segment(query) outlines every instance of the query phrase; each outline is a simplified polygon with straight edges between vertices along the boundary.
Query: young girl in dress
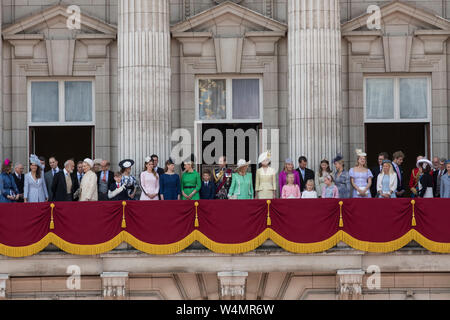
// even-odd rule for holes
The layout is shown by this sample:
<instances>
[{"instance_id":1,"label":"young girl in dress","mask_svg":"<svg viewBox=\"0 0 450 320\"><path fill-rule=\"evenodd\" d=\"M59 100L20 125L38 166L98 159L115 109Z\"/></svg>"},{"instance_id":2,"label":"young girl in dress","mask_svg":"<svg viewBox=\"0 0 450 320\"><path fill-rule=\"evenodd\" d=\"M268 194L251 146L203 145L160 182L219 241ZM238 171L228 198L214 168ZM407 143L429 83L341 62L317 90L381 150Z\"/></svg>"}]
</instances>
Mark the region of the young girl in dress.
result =
<instances>
[{"instance_id":1,"label":"young girl in dress","mask_svg":"<svg viewBox=\"0 0 450 320\"><path fill-rule=\"evenodd\" d=\"M287 184L282 187L282 199L299 199L301 198L301 194L300 190L299 185L294 183L295 179L295 177L293 173L288 173L286 177Z\"/></svg>"},{"instance_id":2,"label":"young girl in dress","mask_svg":"<svg viewBox=\"0 0 450 320\"><path fill-rule=\"evenodd\" d=\"M307 181L306 185L306 189L302 194L301 198L304 199L314 199L318 198L317 193L314 189L314 180L311 179Z\"/></svg>"},{"instance_id":3,"label":"young girl in dress","mask_svg":"<svg viewBox=\"0 0 450 320\"><path fill-rule=\"evenodd\" d=\"M339 192L337 187L334 183L333 177L329 174L325 174L324 177L324 185L322 188L322 198L339 198Z\"/></svg>"}]
</instances>

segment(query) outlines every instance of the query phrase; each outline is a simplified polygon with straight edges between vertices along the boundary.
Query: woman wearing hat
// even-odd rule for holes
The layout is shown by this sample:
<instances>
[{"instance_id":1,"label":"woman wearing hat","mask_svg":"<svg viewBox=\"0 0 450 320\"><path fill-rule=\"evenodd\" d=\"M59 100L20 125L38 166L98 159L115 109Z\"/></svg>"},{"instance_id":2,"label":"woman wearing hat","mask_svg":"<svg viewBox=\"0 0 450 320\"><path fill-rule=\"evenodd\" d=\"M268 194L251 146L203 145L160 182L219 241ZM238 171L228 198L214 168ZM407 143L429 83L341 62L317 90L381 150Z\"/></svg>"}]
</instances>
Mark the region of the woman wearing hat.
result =
<instances>
[{"instance_id":1,"label":"woman wearing hat","mask_svg":"<svg viewBox=\"0 0 450 320\"><path fill-rule=\"evenodd\" d=\"M396 198L397 182L397 176L393 169L392 162L386 159L382 161L382 172L378 175L377 180L377 193L379 198Z\"/></svg>"},{"instance_id":2,"label":"woman wearing hat","mask_svg":"<svg viewBox=\"0 0 450 320\"><path fill-rule=\"evenodd\" d=\"M45 180L42 176L42 172L41 165L39 158L35 155L30 155L30 172L24 176L24 202L34 203L43 202L47 202L49 197L46 185Z\"/></svg>"},{"instance_id":3,"label":"woman wearing hat","mask_svg":"<svg viewBox=\"0 0 450 320\"><path fill-rule=\"evenodd\" d=\"M281 197L283 188L287 183L287 175L292 173L294 176L294 185L296 185L300 186L300 178L298 170L294 170L294 162L290 159L289 158L285 160L285 162L284 169L280 172L279 176L279 180L280 196Z\"/></svg>"},{"instance_id":4,"label":"woman wearing hat","mask_svg":"<svg viewBox=\"0 0 450 320\"><path fill-rule=\"evenodd\" d=\"M137 189L137 181L135 177L131 175L131 168L134 164L135 162L133 160L129 159L124 159L126 160L122 160L119 164L121 175L122 173L121 185L124 185L126 189L128 194L129 200L135 200L136 193Z\"/></svg>"},{"instance_id":5,"label":"woman wearing hat","mask_svg":"<svg viewBox=\"0 0 450 320\"><path fill-rule=\"evenodd\" d=\"M199 192L201 188L201 178L198 172L194 170L194 163L192 160L184 161L185 171L182 176L181 181L181 188L182 200L200 200Z\"/></svg>"},{"instance_id":6,"label":"woman wearing hat","mask_svg":"<svg viewBox=\"0 0 450 320\"><path fill-rule=\"evenodd\" d=\"M154 170L154 163L150 156L145 159L145 171L141 173L140 177L140 181L142 193L140 199L145 201L152 200L159 200L159 196L158 196L160 188L159 185L159 177L158 173Z\"/></svg>"},{"instance_id":7,"label":"woman wearing hat","mask_svg":"<svg viewBox=\"0 0 450 320\"><path fill-rule=\"evenodd\" d=\"M445 163L446 169L446 173L443 174L441 178L440 190L440 194L441 198L450 198L450 160L447 160Z\"/></svg>"},{"instance_id":8,"label":"woman wearing hat","mask_svg":"<svg viewBox=\"0 0 450 320\"><path fill-rule=\"evenodd\" d=\"M3 196L5 202L16 202L19 198L19 191L13 177L12 172L12 162L7 158L2 164L1 173L0 178L2 181L0 185L1 187L1 193Z\"/></svg>"},{"instance_id":9,"label":"woman wearing hat","mask_svg":"<svg viewBox=\"0 0 450 320\"><path fill-rule=\"evenodd\" d=\"M97 174L93 171L94 165L94 161L88 158L83 161L83 167L84 175L80 185L80 197L79 201L98 201L98 193Z\"/></svg>"},{"instance_id":10,"label":"woman wearing hat","mask_svg":"<svg viewBox=\"0 0 450 320\"><path fill-rule=\"evenodd\" d=\"M254 197L253 192L254 194L252 178L252 174L247 172L250 162L251 161L247 162L242 159L238 161L236 172L232 176L232 183L229 191L228 198L231 199L253 199Z\"/></svg>"},{"instance_id":11,"label":"woman wearing hat","mask_svg":"<svg viewBox=\"0 0 450 320\"><path fill-rule=\"evenodd\" d=\"M255 189L258 199L271 199L276 198L276 173L274 169L269 166L270 164L271 155L270 152L265 152L259 156L258 162L261 167L256 171Z\"/></svg>"},{"instance_id":12,"label":"woman wearing hat","mask_svg":"<svg viewBox=\"0 0 450 320\"><path fill-rule=\"evenodd\" d=\"M160 178L160 190L161 200L180 200L181 194L181 186L180 179L179 175L175 173L175 165L173 161L169 157L169 159L165 164L164 174Z\"/></svg>"},{"instance_id":13,"label":"woman wearing hat","mask_svg":"<svg viewBox=\"0 0 450 320\"><path fill-rule=\"evenodd\" d=\"M427 159L420 159L417 163L418 167L422 168L422 174L419 179L418 184L418 196L422 198L433 198L433 179L431 174L430 174L432 166L433 166L431 161Z\"/></svg>"},{"instance_id":14,"label":"woman wearing hat","mask_svg":"<svg viewBox=\"0 0 450 320\"><path fill-rule=\"evenodd\" d=\"M334 175L334 179L336 187L338 188L339 196L341 199L351 198L351 185L349 172L345 170L345 164L342 156L338 154L334 159L333 162L336 169L336 171Z\"/></svg>"},{"instance_id":15,"label":"woman wearing hat","mask_svg":"<svg viewBox=\"0 0 450 320\"><path fill-rule=\"evenodd\" d=\"M370 187L372 183L373 174L367 167L367 154L363 152L359 149L356 150L357 158L357 163L355 167L350 169L349 174L351 179L351 183L354 189L353 194L353 198L371 198Z\"/></svg>"}]
</instances>

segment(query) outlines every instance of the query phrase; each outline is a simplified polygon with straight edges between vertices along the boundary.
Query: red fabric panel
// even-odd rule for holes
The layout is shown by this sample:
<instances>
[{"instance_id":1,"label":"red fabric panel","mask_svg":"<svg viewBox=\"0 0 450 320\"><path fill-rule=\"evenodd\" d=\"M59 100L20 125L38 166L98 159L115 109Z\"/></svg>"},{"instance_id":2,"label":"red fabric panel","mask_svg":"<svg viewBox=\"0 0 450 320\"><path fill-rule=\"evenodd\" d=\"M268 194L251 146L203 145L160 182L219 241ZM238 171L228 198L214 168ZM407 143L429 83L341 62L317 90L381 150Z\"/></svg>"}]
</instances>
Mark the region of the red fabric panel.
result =
<instances>
[{"instance_id":1,"label":"red fabric panel","mask_svg":"<svg viewBox=\"0 0 450 320\"><path fill-rule=\"evenodd\" d=\"M272 229L287 240L298 243L312 243L324 241L335 235L338 231L339 219L339 200L335 199L291 199L285 200L277 199L272 201L270 213L272 224Z\"/></svg>"},{"instance_id":2,"label":"red fabric panel","mask_svg":"<svg viewBox=\"0 0 450 320\"><path fill-rule=\"evenodd\" d=\"M135 237L139 240L149 244L161 245L168 244L172 244L181 240L188 236L194 231L195 215L195 202L186 200L180 201L175 200L173 201L128 201L126 208L126 222L127 226L126 231Z\"/></svg>"},{"instance_id":3,"label":"red fabric panel","mask_svg":"<svg viewBox=\"0 0 450 320\"><path fill-rule=\"evenodd\" d=\"M415 217L417 226L414 228L421 234L428 239L437 242L450 243L450 200L437 198L435 199L415 199L416 202L415 207Z\"/></svg>"},{"instance_id":4,"label":"red fabric panel","mask_svg":"<svg viewBox=\"0 0 450 320\"><path fill-rule=\"evenodd\" d=\"M122 231L121 227L122 217L122 206L121 202L55 202L54 215L54 220L55 230L50 230L67 242L80 245L94 245L103 243L111 240L115 237ZM48 214L50 218L50 212Z\"/></svg>"},{"instance_id":5,"label":"red fabric panel","mask_svg":"<svg viewBox=\"0 0 450 320\"><path fill-rule=\"evenodd\" d=\"M199 230L212 241L225 244L234 244L243 243L252 240L261 234L267 227L267 204L265 200L204 200L199 202L198 214L199 218Z\"/></svg>"},{"instance_id":6,"label":"red fabric panel","mask_svg":"<svg viewBox=\"0 0 450 320\"><path fill-rule=\"evenodd\" d=\"M397 239L403 236L411 230L412 214L410 199L352 199L350 200L343 200L343 221L344 225L343 230L355 238L361 241L378 242L389 242Z\"/></svg>"},{"instance_id":7,"label":"red fabric panel","mask_svg":"<svg viewBox=\"0 0 450 320\"><path fill-rule=\"evenodd\" d=\"M1 204L0 209L0 244L13 247L17 247L28 246L40 241L48 234L50 223L50 208L49 204L37 204L29 203L25 204L17 203L15 204Z\"/></svg>"}]
</instances>

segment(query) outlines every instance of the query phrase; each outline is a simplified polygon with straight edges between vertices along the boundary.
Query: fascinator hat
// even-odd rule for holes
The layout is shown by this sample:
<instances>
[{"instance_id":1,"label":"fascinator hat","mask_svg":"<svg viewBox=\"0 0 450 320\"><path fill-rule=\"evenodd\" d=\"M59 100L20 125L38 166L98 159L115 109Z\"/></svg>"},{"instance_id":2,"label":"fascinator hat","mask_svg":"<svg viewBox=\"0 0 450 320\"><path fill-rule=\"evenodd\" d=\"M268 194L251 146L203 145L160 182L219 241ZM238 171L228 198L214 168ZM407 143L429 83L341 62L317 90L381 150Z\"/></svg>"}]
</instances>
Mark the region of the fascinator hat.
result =
<instances>
[{"instance_id":1,"label":"fascinator hat","mask_svg":"<svg viewBox=\"0 0 450 320\"><path fill-rule=\"evenodd\" d=\"M272 152L268 151L263 153L259 156L258 160L258 164L260 164L265 161L267 160L270 161L271 157L271 153Z\"/></svg>"},{"instance_id":2,"label":"fascinator hat","mask_svg":"<svg viewBox=\"0 0 450 320\"><path fill-rule=\"evenodd\" d=\"M368 155L361 149L356 149L355 152L358 157L365 157Z\"/></svg>"},{"instance_id":3,"label":"fascinator hat","mask_svg":"<svg viewBox=\"0 0 450 320\"><path fill-rule=\"evenodd\" d=\"M334 159L333 158L333 163L339 162L339 161L343 160L343 156L342 155L338 153Z\"/></svg>"},{"instance_id":4,"label":"fascinator hat","mask_svg":"<svg viewBox=\"0 0 450 320\"><path fill-rule=\"evenodd\" d=\"M31 155L30 156L30 164L37 165L39 167L41 167L41 163L39 158L35 155L33 154Z\"/></svg>"},{"instance_id":5,"label":"fascinator hat","mask_svg":"<svg viewBox=\"0 0 450 320\"><path fill-rule=\"evenodd\" d=\"M11 164L12 163L10 159L8 158L7 157L4 161L4 165L7 166Z\"/></svg>"},{"instance_id":6,"label":"fascinator hat","mask_svg":"<svg viewBox=\"0 0 450 320\"><path fill-rule=\"evenodd\" d=\"M122 160L119 164L119 167L123 169L126 169L132 167L134 164L135 163L134 160L128 159L124 159L126 160Z\"/></svg>"}]
</instances>

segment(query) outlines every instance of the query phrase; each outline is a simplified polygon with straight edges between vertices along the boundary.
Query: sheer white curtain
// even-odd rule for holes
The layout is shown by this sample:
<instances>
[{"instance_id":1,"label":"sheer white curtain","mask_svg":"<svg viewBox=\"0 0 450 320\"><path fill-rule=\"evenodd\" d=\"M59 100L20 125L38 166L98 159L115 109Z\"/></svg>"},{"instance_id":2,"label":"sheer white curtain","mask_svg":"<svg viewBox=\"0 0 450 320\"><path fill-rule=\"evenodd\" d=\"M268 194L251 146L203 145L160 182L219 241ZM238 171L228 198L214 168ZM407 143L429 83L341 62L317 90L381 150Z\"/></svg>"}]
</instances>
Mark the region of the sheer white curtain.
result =
<instances>
[{"instance_id":1,"label":"sheer white curtain","mask_svg":"<svg viewBox=\"0 0 450 320\"><path fill-rule=\"evenodd\" d=\"M226 80L215 80L210 79L206 80L199 80L199 116L200 120L217 120L226 119L227 112L226 111Z\"/></svg>"},{"instance_id":2,"label":"sheer white curtain","mask_svg":"<svg viewBox=\"0 0 450 320\"><path fill-rule=\"evenodd\" d=\"M372 79L366 79L366 119L394 119L394 79L390 79L386 78L375 79L371 78Z\"/></svg>"},{"instance_id":3,"label":"sheer white curtain","mask_svg":"<svg viewBox=\"0 0 450 320\"><path fill-rule=\"evenodd\" d=\"M59 97L58 82L31 82L31 94L32 122L55 122L59 121Z\"/></svg>"},{"instance_id":4,"label":"sheer white curtain","mask_svg":"<svg viewBox=\"0 0 450 320\"><path fill-rule=\"evenodd\" d=\"M258 79L233 79L233 119L260 119L260 88Z\"/></svg>"},{"instance_id":5,"label":"sheer white curtain","mask_svg":"<svg viewBox=\"0 0 450 320\"><path fill-rule=\"evenodd\" d=\"M428 114L428 78L400 78L400 115L401 119L423 119L427 118Z\"/></svg>"},{"instance_id":6,"label":"sheer white curtain","mask_svg":"<svg viewBox=\"0 0 450 320\"><path fill-rule=\"evenodd\" d=\"M65 117L67 122L85 122L92 121L92 82L88 81L66 81L65 84Z\"/></svg>"}]
</instances>

